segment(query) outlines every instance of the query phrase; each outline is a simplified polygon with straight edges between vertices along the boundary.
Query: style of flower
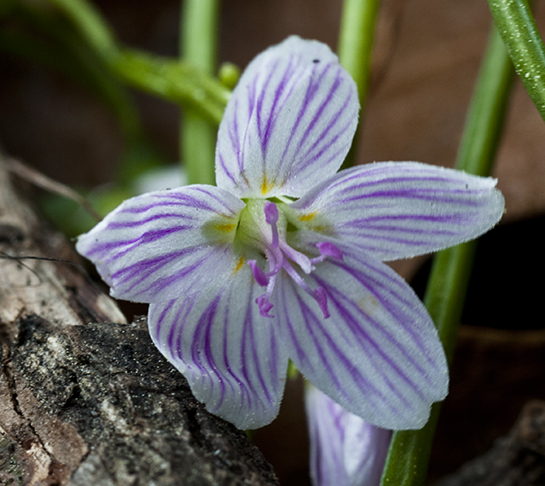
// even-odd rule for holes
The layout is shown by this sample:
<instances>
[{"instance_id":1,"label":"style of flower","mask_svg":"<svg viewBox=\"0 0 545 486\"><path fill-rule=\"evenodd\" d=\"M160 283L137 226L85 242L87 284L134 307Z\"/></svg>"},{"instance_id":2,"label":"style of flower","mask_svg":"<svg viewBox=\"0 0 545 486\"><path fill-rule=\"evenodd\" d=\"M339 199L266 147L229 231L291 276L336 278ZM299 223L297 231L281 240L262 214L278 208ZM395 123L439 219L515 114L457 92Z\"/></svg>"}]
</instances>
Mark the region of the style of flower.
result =
<instances>
[{"instance_id":1,"label":"style of flower","mask_svg":"<svg viewBox=\"0 0 545 486\"><path fill-rule=\"evenodd\" d=\"M313 486L379 486L392 434L392 431L375 427L357 416L349 412L313 386L308 386L305 395L305 400L310 443L310 473Z\"/></svg>"},{"instance_id":2,"label":"style of flower","mask_svg":"<svg viewBox=\"0 0 545 486\"><path fill-rule=\"evenodd\" d=\"M205 403L207 409L242 428L257 428L276 418L284 387L288 358L317 387L349 411L378 426L391 429L421 428L428 419L430 404L446 397L449 371L434 325L422 304L404 280L382 262L435 251L478 236L496 224L503 212L503 199L493 180L417 163L381 163L365 165L336 173L349 149L356 128L359 107L355 83L325 44L292 37L257 56L245 71L231 97L219 129L216 156L216 186L195 185L154 192L125 201L90 232L79 237L76 249L93 262L115 298L150 303L148 319L151 337L156 346L187 379L196 398Z\"/></svg>"}]
</instances>

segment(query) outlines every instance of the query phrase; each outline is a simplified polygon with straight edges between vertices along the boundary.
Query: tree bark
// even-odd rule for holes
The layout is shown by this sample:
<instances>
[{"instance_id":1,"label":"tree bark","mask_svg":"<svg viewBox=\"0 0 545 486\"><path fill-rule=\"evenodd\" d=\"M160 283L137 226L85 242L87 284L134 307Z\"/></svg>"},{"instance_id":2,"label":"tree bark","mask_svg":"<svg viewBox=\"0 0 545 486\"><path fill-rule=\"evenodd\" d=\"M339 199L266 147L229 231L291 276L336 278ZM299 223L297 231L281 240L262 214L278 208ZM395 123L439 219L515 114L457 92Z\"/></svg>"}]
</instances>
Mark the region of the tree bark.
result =
<instances>
[{"instance_id":1,"label":"tree bark","mask_svg":"<svg viewBox=\"0 0 545 486\"><path fill-rule=\"evenodd\" d=\"M278 485L273 469L241 430L207 412L194 398L184 378L156 350L149 337L145 317L128 324L115 303L98 288L78 266L45 260L21 258L31 256L79 261L70 245L62 236L48 228L12 186L4 159L0 157L0 485L68 485L72 486L179 485Z\"/></svg>"}]
</instances>

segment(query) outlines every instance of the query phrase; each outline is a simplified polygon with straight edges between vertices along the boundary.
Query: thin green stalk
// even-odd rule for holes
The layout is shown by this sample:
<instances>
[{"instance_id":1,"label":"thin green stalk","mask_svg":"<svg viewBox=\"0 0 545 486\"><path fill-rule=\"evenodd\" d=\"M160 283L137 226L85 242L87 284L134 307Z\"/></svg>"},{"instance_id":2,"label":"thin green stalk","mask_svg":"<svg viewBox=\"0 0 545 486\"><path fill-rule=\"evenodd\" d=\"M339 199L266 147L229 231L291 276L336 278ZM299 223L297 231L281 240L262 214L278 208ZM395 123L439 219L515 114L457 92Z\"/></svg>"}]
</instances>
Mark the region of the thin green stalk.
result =
<instances>
[{"instance_id":1,"label":"thin green stalk","mask_svg":"<svg viewBox=\"0 0 545 486\"><path fill-rule=\"evenodd\" d=\"M344 0L338 49L338 53L341 64L350 74L357 84L359 100L361 106L360 121L351 149L344 162L342 168L347 168L353 165L359 137L359 130L363 117L370 77L371 57L376 21L379 8L380 0Z\"/></svg>"},{"instance_id":2,"label":"thin green stalk","mask_svg":"<svg viewBox=\"0 0 545 486\"><path fill-rule=\"evenodd\" d=\"M180 61L148 54L144 52L132 49L123 49L112 62L111 68L118 77L128 84L154 95L176 103L193 111L213 122L219 124L222 118L224 109L231 92L218 82L187 63Z\"/></svg>"},{"instance_id":3,"label":"thin green stalk","mask_svg":"<svg viewBox=\"0 0 545 486\"><path fill-rule=\"evenodd\" d=\"M545 46L540 35L530 9L529 3L525 0L489 0L489 5L497 27L517 72L543 119L545 120Z\"/></svg>"},{"instance_id":4,"label":"thin green stalk","mask_svg":"<svg viewBox=\"0 0 545 486\"><path fill-rule=\"evenodd\" d=\"M121 48L100 13L87 0L49 0L55 5L69 18L85 40L108 67L114 75L129 85L143 90L192 110L211 121L219 124L230 92L218 82L198 69L187 63L151 55L137 50Z\"/></svg>"},{"instance_id":5,"label":"thin green stalk","mask_svg":"<svg viewBox=\"0 0 545 486\"><path fill-rule=\"evenodd\" d=\"M469 110L456 162L456 167L467 172L483 176L489 175L492 167L503 125L513 74L512 66L502 41L496 29L493 28ZM429 312L436 325L449 362L451 362L476 246L476 240L438 253L434 261L424 301ZM433 405L429 422L423 429L414 431L399 431L394 433L380 486L419 486L424 484L433 438L441 404L437 403Z\"/></svg>"},{"instance_id":6,"label":"thin green stalk","mask_svg":"<svg viewBox=\"0 0 545 486\"><path fill-rule=\"evenodd\" d=\"M350 74L357 84L360 103L364 107L369 83L370 73L371 55L377 15L379 8L380 0L344 0L338 48L338 53L341 64Z\"/></svg>"},{"instance_id":7,"label":"thin green stalk","mask_svg":"<svg viewBox=\"0 0 545 486\"><path fill-rule=\"evenodd\" d=\"M219 0L185 0L181 14L180 55L185 61L208 75L213 75L216 68L216 62ZM185 109L181 114L180 139L180 154L181 162L186 171L189 184L201 183L206 184L215 184L214 162L217 128L192 110Z\"/></svg>"},{"instance_id":8,"label":"thin green stalk","mask_svg":"<svg viewBox=\"0 0 545 486\"><path fill-rule=\"evenodd\" d=\"M82 0L49 0L54 4L65 12L92 47L104 57L114 56L118 48L116 44L115 37L97 9L89 2Z\"/></svg>"}]
</instances>

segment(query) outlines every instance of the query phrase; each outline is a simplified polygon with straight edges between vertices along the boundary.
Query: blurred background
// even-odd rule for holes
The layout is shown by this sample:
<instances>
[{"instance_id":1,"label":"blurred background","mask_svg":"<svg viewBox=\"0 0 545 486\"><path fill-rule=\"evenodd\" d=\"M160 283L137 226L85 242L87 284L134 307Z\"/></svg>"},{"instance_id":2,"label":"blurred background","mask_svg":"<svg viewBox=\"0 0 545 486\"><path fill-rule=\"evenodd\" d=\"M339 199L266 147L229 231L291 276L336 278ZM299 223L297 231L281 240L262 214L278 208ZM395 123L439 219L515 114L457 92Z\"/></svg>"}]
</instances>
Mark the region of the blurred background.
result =
<instances>
[{"instance_id":1,"label":"blurred background","mask_svg":"<svg viewBox=\"0 0 545 486\"><path fill-rule=\"evenodd\" d=\"M501 225L481 239L452 374L451 393L444 404L430 466L429 485L457 469L464 462L487 451L497 438L508 432L523 404L530 398L545 398L545 320L542 306L545 259L542 252L545 215L545 125L519 81L515 79L505 129L494 173L506 198L507 211ZM411 160L452 167L491 20L486 0L383 0L374 46L372 83L364 116L357 163L394 160ZM0 45L0 149L62 183L83 189L113 183L126 156L126 137L112 109L87 86L41 62L9 52ZM230 61L242 68L260 51L292 34L320 40L336 49L342 2L337 0L223 0L221 14L219 61ZM165 56L177 56L180 4L174 0L98 0L94 1L122 43ZM275 469L283 485L308 485L307 446L301 382L291 382L288 387L280 416L273 424L254 433L253 438ZM178 162L179 107L138 91L131 90L148 144L146 155L154 163ZM426 257L392 264L422 294L428 266ZM0 29L24 29L24 22L4 14L0 0ZM545 5L537 0L535 12L538 25L545 29ZM145 313L145 308L126 308L128 313Z\"/></svg>"}]
</instances>

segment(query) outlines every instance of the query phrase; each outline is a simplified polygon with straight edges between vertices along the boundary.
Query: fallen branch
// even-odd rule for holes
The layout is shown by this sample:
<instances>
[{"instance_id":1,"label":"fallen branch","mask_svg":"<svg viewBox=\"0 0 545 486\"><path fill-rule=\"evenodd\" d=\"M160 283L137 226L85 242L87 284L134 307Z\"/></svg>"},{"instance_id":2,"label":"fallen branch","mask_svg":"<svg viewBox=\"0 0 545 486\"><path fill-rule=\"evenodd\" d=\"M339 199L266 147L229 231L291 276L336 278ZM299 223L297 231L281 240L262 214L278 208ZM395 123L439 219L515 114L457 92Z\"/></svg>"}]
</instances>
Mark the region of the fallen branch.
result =
<instances>
[{"instance_id":1,"label":"fallen branch","mask_svg":"<svg viewBox=\"0 0 545 486\"><path fill-rule=\"evenodd\" d=\"M201 404L194 399L185 380L157 351L149 338L145 319L128 324L114 302L99 289L78 266L39 258L55 258L77 262L77 256L64 238L47 227L14 189L0 155L0 484L93 486L158 485L278 485L271 467L242 431L206 412Z\"/></svg>"}]
</instances>

